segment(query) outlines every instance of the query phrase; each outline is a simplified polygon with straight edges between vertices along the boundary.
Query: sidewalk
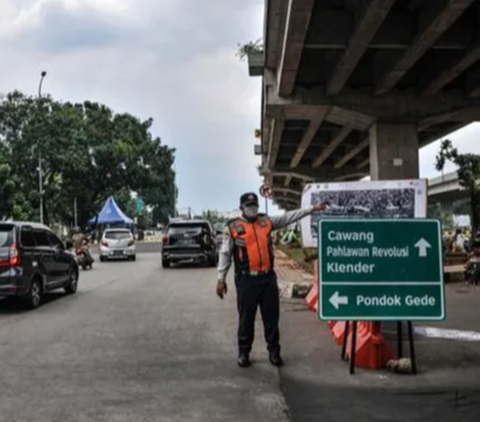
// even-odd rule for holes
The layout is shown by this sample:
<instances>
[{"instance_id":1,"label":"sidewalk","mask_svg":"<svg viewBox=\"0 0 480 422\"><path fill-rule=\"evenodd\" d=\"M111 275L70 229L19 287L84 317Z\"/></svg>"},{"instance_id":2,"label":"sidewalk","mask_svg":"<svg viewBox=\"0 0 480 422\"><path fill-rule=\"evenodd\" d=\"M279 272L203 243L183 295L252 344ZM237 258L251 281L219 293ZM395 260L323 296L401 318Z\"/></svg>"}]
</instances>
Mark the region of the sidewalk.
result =
<instances>
[{"instance_id":1,"label":"sidewalk","mask_svg":"<svg viewBox=\"0 0 480 422\"><path fill-rule=\"evenodd\" d=\"M308 273L303 269L293 260L281 250L275 249L275 267L278 279L278 283L280 291L280 296L283 298L301 298L305 297L313 282L313 275Z\"/></svg>"}]
</instances>

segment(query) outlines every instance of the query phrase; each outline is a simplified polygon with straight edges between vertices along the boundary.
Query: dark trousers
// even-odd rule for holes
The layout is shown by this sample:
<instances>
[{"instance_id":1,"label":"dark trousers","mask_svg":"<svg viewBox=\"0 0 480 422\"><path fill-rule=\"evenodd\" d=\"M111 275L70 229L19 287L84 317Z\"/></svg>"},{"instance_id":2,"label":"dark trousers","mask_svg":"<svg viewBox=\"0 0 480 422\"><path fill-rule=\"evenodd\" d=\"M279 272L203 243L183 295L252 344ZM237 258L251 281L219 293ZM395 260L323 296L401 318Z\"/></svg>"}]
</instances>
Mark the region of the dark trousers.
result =
<instances>
[{"instance_id":1,"label":"dark trousers","mask_svg":"<svg viewBox=\"0 0 480 422\"><path fill-rule=\"evenodd\" d=\"M237 305L239 317L238 334L238 345L240 353L250 353L254 339L256 311L259 305L264 327L264 333L268 351L272 353L280 352L279 335L279 293L276 274L272 272L266 275L256 276L235 274L235 282L237 293Z\"/></svg>"}]
</instances>

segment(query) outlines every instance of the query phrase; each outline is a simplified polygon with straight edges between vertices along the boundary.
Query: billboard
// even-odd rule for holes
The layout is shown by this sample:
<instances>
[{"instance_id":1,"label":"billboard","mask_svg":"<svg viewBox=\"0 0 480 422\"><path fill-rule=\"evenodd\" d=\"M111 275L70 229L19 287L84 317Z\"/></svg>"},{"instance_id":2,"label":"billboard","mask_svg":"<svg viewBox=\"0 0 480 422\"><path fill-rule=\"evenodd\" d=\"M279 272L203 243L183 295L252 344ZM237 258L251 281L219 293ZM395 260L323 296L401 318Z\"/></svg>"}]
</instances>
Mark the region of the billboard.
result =
<instances>
[{"instance_id":1,"label":"billboard","mask_svg":"<svg viewBox=\"0 0 480 422\"><path fill-rule=\"evenodd\" d=\"M305 218L301 222L302 238L304 247L317 247L318 223L320 219L329 217L342 218L426 218L427 208L427 179L414 180L366 181L330 183L315 183L306 185L302 194L302 208L308 208L315 203L329 201L329 206L323 211L317 212Z\"/></svg>"}]
</instances>

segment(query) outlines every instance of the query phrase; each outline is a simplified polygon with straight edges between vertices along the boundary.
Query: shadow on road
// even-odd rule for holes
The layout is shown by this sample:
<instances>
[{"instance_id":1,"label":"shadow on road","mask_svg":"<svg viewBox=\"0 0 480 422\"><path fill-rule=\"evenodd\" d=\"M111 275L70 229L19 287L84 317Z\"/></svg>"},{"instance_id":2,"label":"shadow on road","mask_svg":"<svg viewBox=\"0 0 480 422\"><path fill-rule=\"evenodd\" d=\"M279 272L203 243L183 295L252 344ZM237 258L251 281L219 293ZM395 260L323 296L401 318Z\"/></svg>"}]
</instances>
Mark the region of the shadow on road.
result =
<instances>
[{"instance_id":1,"label":"shadow on road","mask_svg":"<svg viewBox=\"0 0 480 422\"><path fill-rule=\"evenodd\" d=\"M24 313L33 312L30 310L26 309L22 302L20 298L4 298L0 300L0 315L20 314ZM54 302L67 296L68 295L60 290L58 292L54 292L46 294L43 298L42 303L42 307Z\"/></svg>"}]
</instances>

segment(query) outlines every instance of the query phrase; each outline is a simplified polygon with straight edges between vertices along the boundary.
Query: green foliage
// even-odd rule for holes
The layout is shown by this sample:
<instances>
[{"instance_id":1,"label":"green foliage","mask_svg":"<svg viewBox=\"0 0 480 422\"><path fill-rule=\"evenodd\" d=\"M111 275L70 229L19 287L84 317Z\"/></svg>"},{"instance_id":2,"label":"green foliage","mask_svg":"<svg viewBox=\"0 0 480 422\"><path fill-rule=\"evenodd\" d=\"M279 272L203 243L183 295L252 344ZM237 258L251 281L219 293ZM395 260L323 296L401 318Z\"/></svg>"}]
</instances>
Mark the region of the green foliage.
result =
<instances>
[{"instance_id":1,"label":"green foliage","mask_svg":"<svg viewBox=\"0 0 480 422\"><path fill-rule=\"evenodd\" d=\"M475 231L479 228L480 216L480 187L479 183L480 177L480 155L476 154L460 154L450 140L444 140L441 145L440 151L436 158L436 169L442 172L448 160L458 167L457 171L460 185L468 191L470 198L470 212L473 230Z\"/></svg>"},{"instance_id":2,"label":"green foliage","mask_svg":"<svg viewBox=\"0 0 480 422\"><path fill-rule=\"evenodd\" d=\"M218 211L210 210L207 210L203 211L202 217L207 220L213 225L215 225L219 223L226 223L226 219L220 215Z\"/></svg>"},{"instance_id":3,"label":"green foliage","mask_svg":"<svg viewBox=\"0 0 480 422\"><path fill-rule=\"evenodd\" d=\"M130 191L135 191L144 197L146 205L155 211L172 202L174 150L162 144L160 138L154 138L150 132L152 120L142 121L129 114L116 114L105 105L87 101L81 104L61 103L49 97L33 98L16 91L4 97L0 103L0 218L38 219L39 198L38 189L38 157L41 153L44 187L45 223L61 222L70 226L73 222L73 203L77 199L79 223L85 225L88 218L96 214L108 196L113 195L122 206L126 215L131 215Z\"/></svg>"},{"instance_id":4,"label":"green foliage","mask_svg":"<svg viewBox=\"0 0 480 422\"><path fill-rule=\"evenodd\" d=\"M428 217L437 219L441 221L443 230L453 228L454 224L453 215L442 210L440 203L434 203L428 205Z\"/></svg>"},{"instance_id":5,"label":"green foliage","mask_svg":"<svg viewBox=\"0 0 480 422\"><path fill-rule=\"evenodd\" d=\"M236 54L237 57L239 57L241 61L244 61L247 56L251 53L259 53L263 52L263 48L264 49L262 40L261 38L255 41L251 41L245 44L238 44L238 50Z\"/></svg>"}]
</instances>

